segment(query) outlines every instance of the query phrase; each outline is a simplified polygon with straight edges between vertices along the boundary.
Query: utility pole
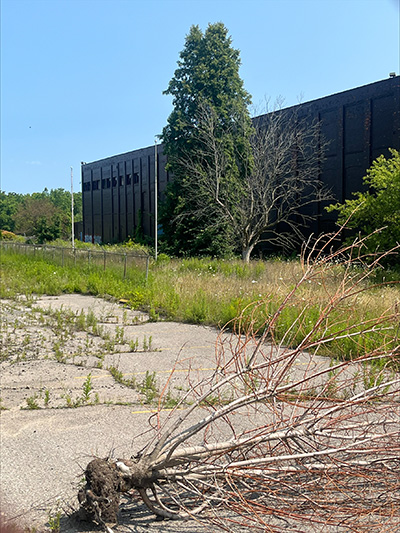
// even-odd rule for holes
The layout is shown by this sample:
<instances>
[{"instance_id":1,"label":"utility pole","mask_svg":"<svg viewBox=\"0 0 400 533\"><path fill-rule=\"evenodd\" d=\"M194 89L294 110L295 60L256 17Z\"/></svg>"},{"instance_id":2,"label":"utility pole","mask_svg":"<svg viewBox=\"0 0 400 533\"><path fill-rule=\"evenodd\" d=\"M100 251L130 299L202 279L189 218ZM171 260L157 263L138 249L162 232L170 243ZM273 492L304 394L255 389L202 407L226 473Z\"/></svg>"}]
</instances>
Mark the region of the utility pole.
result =
<instances>
[{"instance_id":1,"label":"utility pole","mask_svg":"<svg viewBox=\"0 0 400 533\"><path fill-rule=\"evenodd\" d=\"M71 165L71 226L72 246L73 251L74 249L74 205L73 186L73 168Z\"/></svg>"},{"instance_id":2,"label":"utility pole","mask_svg":"<svg viewBox=\"0 0 400 533\"><path fill-rule=\"evenodd\" d=\"M155 226L155 260L157 260L158 250L158 178L158 159L157 140L155 140L155 184L154 193L155 197L154 204Z\"/></svg>"}]
</instances>

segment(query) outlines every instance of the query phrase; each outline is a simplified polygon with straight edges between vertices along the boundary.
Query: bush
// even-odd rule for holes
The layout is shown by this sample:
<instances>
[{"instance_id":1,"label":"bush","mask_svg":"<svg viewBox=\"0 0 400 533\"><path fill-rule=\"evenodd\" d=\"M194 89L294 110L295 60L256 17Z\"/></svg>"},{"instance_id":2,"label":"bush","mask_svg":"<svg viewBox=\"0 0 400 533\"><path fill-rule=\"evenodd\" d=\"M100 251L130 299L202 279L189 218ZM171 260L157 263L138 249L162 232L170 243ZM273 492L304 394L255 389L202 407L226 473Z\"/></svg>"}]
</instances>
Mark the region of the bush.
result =
<instances>
[{"instance_id":1,"label":"bush","mask_svg":"<svg viewBox=\"0 0 400 533\"><path fill-rule=\"evenodd\" d=\"M25 242L25 238L22 236L17 235L14 233L10 231L4 230L0 230L0 240L8 241Z\"/></svg>"},{"instance_id":2,"label":"bush","mask_svg":"<svg viewBox=\"0 0 400 533\"><path fill-rule=\"evenodd\" d=\"M400 152L390 148L391 158L387 159L382 155L375 160L363 180L368 190L364 193L360 192L354 193L355 199L346 200L344 204L337 203L329 206L326 211L338 211L338 221L340 225L345 225L349 228L361 232L362 236L371 235L366 244L367 251L373 253L378 250L382 252L392 250L400 241ZM387 263L399 263L399 254L386 258Z\"/></svg>"}]
</instances>

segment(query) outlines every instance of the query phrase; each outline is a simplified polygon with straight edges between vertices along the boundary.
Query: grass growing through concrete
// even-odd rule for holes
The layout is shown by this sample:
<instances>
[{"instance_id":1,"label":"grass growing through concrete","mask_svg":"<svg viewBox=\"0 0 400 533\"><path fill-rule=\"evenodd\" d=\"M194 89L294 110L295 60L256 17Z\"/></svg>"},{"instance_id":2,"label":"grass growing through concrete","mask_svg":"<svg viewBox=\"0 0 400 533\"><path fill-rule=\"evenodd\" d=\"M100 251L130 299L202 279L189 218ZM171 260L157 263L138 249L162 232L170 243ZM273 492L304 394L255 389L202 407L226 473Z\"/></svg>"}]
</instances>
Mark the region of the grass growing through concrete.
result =
<instances>
[{"instance_id":1,"label":"grass growing through concrete","mask_svg":"<svg viewBox=\"0 0 400 533\"><path fill-rule=\"evenodd\" d=\"M273 259L268 261L254 261L247 265L238 260L184 259L173 259L165 258L151 265L147 281L143 271L138 270L135 276L122 281L120 274L94 266L81 268L63 267L39 258L6 252L0 255L1 275L0 298L13 298L22 294L29 298L37 294L81 293L112 297L126 300L132 308L149 311L153 320L161 318L191 323L223 326L241 316L241 324L255 329L276 312L285 296L295 285L303 272L300 260ZM340 285L350 278L354 280L363 275L365 267L356 267L350 273L337 264L330 268L322 283L318 280L310 280L309 284L296 293L289 305L284 306L274 327L275 339L284 339L287 345L297 345L313 328L322 308L329 304L330 299ZM354 295L335 310L326 326L332 332L344 331L352 325L373 321L400 304L400 290L397 284L381 286L366 278L363 283L366 290ZM376 329L362 335L348 335L331 343L327 342L319 353L344 358L354 357L366 350L382 344L382 340L388 347L398 334L397 325L393 324L393 328L383 331ZM96 329L96 324L84 323L84 329L91 327ZM301 327L291 328L295 321ZM380 272L381 277L390 274ZM88 323L89 317L81 318Z\"/></svg>"}]
</instances>

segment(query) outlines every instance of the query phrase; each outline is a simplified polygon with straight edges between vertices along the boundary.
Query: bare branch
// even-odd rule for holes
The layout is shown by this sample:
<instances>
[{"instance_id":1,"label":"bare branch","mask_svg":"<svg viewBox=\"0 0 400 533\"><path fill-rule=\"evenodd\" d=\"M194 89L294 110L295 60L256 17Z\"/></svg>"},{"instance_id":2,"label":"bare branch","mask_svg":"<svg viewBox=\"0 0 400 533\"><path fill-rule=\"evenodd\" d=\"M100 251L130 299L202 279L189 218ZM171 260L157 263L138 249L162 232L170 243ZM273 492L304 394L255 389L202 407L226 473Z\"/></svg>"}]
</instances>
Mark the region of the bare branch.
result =
<instances>
[{"instance_id":1,"label":"bare branch","mask_svg":"<svg viewBox=\"0 0 400 533\"><path fill-rule=\"evenodd\" d=\"M378 257L368 266L363 255L363 239L328 255L335 235L319 245L311 244L311 253L302 257L303 271L300 278L282 299L275 312L267 314L262 326L255 326L257 314L265 303L263 299L246 309L238 319L232 332L222 331L217 346L215 371L192 387L183 410L163 417L159 411L154 441L133 458L114 463L110 460L104 461L110 472L117 472L120 479L119 491L136 489L149 509L159 516L172 519L196 515L227 531L255 529L261 531L302 531L301 523L313 524L325 531L395 531L400 525L400 376L398 370L400 343L396 333L400 317L398 308L384 310L379 317L365 319L354 325L337 318L337 310L358 298L370 285L368 278L379 265ZM310 283L322 286L329 298L328 304L321 305L313 323L303 333L307 312L307 302L279 342L276 332L278 319ZM350 359L333 361L319 354L327 344L365 338L372 334L382 341L371 348L366 344L357 356ZM83 507L90 509L90 497L96 504L97 517L103 503L100 496L93 497L93 487L88 483Z\"/></svg>"}]
</instances>

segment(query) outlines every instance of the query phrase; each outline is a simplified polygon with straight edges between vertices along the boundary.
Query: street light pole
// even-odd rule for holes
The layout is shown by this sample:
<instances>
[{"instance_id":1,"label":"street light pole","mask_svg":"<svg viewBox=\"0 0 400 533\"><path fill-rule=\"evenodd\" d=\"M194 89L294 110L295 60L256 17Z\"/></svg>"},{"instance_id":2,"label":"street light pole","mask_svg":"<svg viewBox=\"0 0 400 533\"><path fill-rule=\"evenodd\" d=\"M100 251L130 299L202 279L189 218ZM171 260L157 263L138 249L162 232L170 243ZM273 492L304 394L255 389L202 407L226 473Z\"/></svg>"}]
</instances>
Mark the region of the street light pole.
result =
<instances>
[{"instance_id":1,"label":"street light pole","mask_svg":"<svg viewBox=\"0 0 400 533\"><path fill-rule=\"evenodd\" d=\"M155 260L157 260L158 250L158 178L158 159L157 140L155 140L155 180L154 195L155 199L154 203L155 225Z\"/></svg>"},{"instance_id":2,"label":"street light pole","mask_svg":"<svg viewBox=\"0 0 400 533\"><path fill-rule=\"evenodd\" d=\"M73 186L73 168L71 165L71 226L72 246L73 251L74 249L74 205Z\"/></svg>"}]
</instances>

